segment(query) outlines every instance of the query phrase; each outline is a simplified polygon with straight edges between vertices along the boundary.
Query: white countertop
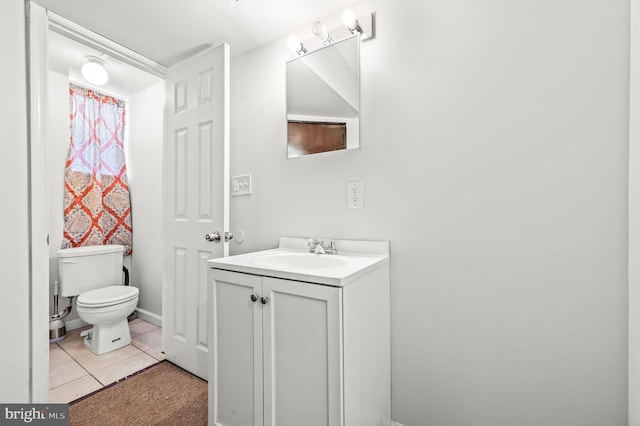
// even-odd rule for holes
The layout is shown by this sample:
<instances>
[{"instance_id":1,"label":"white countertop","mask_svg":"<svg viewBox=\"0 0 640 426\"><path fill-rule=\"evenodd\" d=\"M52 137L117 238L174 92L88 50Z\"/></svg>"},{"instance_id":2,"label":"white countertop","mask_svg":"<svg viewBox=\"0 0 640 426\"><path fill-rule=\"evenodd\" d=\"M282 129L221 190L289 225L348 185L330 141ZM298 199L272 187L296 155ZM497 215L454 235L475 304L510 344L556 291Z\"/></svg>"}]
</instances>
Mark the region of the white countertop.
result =
<instances>
[{"instance_id":1,"label":"white countertop","mask_svg":"<svg viewBox=\"0 0 640 426\"><path fill-rule=\"evenodd\" d=\"M210 268L314 283L341 287L385 263L389 262L389 241L335 240L338 254L320 254L308 253L307 238L299 237L281 237L278 248L209 260L208 264ZM307 257L308 262L304 262L300 265L288 265L279 263L278 258L285 258L289 255ZM323 256L319 261L319 267L314 267L314 256ZM322 241L328 241L329 239L317 238Z\"/></svg>"}]
</instances>

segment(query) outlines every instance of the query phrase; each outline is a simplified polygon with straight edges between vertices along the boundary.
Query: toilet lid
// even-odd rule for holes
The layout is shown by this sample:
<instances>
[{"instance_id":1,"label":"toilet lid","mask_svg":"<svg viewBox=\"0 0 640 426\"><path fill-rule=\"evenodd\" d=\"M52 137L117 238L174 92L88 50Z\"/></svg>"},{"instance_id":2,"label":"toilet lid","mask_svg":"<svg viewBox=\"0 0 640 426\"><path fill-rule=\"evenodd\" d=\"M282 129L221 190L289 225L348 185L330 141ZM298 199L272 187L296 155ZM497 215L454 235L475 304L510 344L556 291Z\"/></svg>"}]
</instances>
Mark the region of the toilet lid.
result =
<instances>
[{"instance_id":1,"label":"toilet lid","mask_svg":"<svg viewBox=\"0 0 640 426\"><path fill-rule=\"evenodd\" d=\"M120 286L111 286L93 290L83 293L78 297L77 304L78 306L89 307L97 307L108 306L129 301L138 297L139 289L135 287L118 285Z\"/></svg>"}]
</instances>

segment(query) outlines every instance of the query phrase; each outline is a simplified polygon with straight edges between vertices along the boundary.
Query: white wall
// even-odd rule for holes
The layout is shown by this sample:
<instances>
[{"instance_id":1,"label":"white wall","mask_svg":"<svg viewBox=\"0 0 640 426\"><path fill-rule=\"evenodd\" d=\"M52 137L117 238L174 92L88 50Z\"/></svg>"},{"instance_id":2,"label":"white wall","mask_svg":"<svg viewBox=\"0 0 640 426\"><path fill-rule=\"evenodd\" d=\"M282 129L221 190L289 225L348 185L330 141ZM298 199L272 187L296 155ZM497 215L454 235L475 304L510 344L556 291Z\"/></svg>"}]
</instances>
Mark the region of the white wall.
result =
<instances>
[{"instance_id":1,"label":"white wall","mask_svg":"<svg viewBox=\"0 0 640 426\"><path fill-rule=\"evenodd\" d=\"M629 2L625 0L489 1L368 1L377 12L377 39L362 45L362 109L361 150L286 160L284 64L288 56L285 37L232 60L232 131L231 174L253 174L253 195L231 200L231 228L246 231L246 242L232 244L232 254L276 246L279 234L391 240L392 375L393 419L407 426L588 425L626 425L627 417L627 214ZM364 180L364 210L346 209L346 182Z\"/></svg>"},{"instance_id":2,"label":"white wall","mask_svg":"<svg viewBox=\"0 0 640 426\"><path fill-rule=\"evenodd\" d=\"M4 183L1 191L3 202L0 218L4 243L0 249L0 267L3 272L2 296L4 301L0 316L0 322L8 328L2 339L2 365L0 369L0 402L30 402L30 289L29 266L29 233L27 131L27 101L26 90L24 5L21 0L0 1L0 39L12 41L3 43L3 63L12 65L0 67L0 91L4 100L0 105L0 115L2 119L2 142L0 146L0 156L5 164L0 170L0 177Z\"/></svg>"},{"instance_id":3,"label":"white wall","mask_svg":"<svg viewBox=\"0 0 640 426\"><path fill-rule=\"evenodd\" d=\"M64 193L64 180L66 159L70 143L69 102L69 80L67 76L50 70L48 74L47 123L47 160L49 211L49 258L50 294L53 294L54 281L58 280L59 274L57 251L61 247L63 232ZM68 298L59 297L59 309L68 305ZM54 313L52 296L50 298L50 314ZM74 305L73 315L64 320L77 318Z\"/></svg>"},{"instance_id":4,"label":"white wall","mask_svg":"<svg viewBox=\"0 0 640 426\"><path fill-rule=\"evenodd\" d=\"M129 131L127 147L128 174L132 203L132 218L134 230L134 238L131 271L131 284L140 288L138 308L156 316L158 322L162 314L162 199L162 160L164 83L162 82L129 97L129 117L128 121Z\"/></svg>"}]
</instances>

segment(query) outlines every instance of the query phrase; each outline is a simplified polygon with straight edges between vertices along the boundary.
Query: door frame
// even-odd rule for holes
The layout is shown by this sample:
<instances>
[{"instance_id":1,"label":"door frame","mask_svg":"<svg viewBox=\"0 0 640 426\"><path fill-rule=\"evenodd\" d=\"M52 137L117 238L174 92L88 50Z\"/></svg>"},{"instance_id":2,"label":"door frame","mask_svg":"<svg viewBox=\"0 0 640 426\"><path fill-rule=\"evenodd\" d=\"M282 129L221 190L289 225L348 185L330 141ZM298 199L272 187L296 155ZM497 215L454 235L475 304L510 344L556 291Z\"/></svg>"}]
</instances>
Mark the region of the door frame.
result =
<instances>
[{"instance_id":1,"label":"door frame","mask_svg":"<svg viewBox=\"0 0 640 426\"><path fill-rule=\"evenodd\" d=\"M29 110L29 169L30 183L30 263L31 283L30 316L31 320L30 329L31 403L48 403L49 381L49 350L48 333L49 311L49 248L48 243L49 219L47 180L47 159L46 148L47 144L48 56L48 32L53 31L105 53L114 58L164 79L167 67L48 10L30 1L26 2L27 38L28 75L30 87L28 94ZM225 201L225 224L228 224L228 201Z\"/></svg>"},{"instance_id":2,"label":"door frame","mask_svg":"<svg viewBox=\"0 0 640 426\"><path fill-rule=\"evenodd\" d=\"M640 216L640 162L640 79L637 75L640 70L640 0L630 0L630 72L629 107L630 111L629 128L628 225L628 328L628 425L633 426L640 426L640 361Z\"/></svg>"},{"instance_id":3,"label":"door frame","mask_svg":"<svg viewBox=\"0 0 640 426\"><path fill-rule=\"evenodd\" d=\"M25 3L27 10L28 39L27 46L29 88L28 92L29 112L29 179L30 251L31 297L30 304L31 314L30 347L31 381L31 403L48 403L49 379L49 345L48 341L49 303L49 292L48 195L46 179L47 153L46 149L47 81L48 64L47 47L47 38L48 24L45 9L33 3Z\"/></svg>"}]
</instances>

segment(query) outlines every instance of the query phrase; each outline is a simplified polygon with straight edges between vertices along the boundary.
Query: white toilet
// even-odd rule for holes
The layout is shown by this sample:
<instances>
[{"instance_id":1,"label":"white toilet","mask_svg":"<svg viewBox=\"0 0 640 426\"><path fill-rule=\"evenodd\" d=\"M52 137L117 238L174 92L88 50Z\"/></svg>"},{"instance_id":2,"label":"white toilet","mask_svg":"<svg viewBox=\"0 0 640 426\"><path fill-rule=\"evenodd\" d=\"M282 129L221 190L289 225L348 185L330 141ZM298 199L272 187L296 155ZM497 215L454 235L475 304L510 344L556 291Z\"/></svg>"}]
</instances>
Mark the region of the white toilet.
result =
<instances>
[{"instance_id":1,"label":"white toilet","mask_svg":"<svg viewBox=\"0 0 640 426\"><path fill-rule=\"evenodd\" d=\"M130 332L127 318L134 310L138 302L139 288L122 285L124 247L120 245L106 245L80 247L57 250L60 280L59 287L60 295L66 297L78 296L77 308L80 318L94 327L82 333L85 346L98 355L126 346L131 342Z\"/></svg>"}]
</instances>

